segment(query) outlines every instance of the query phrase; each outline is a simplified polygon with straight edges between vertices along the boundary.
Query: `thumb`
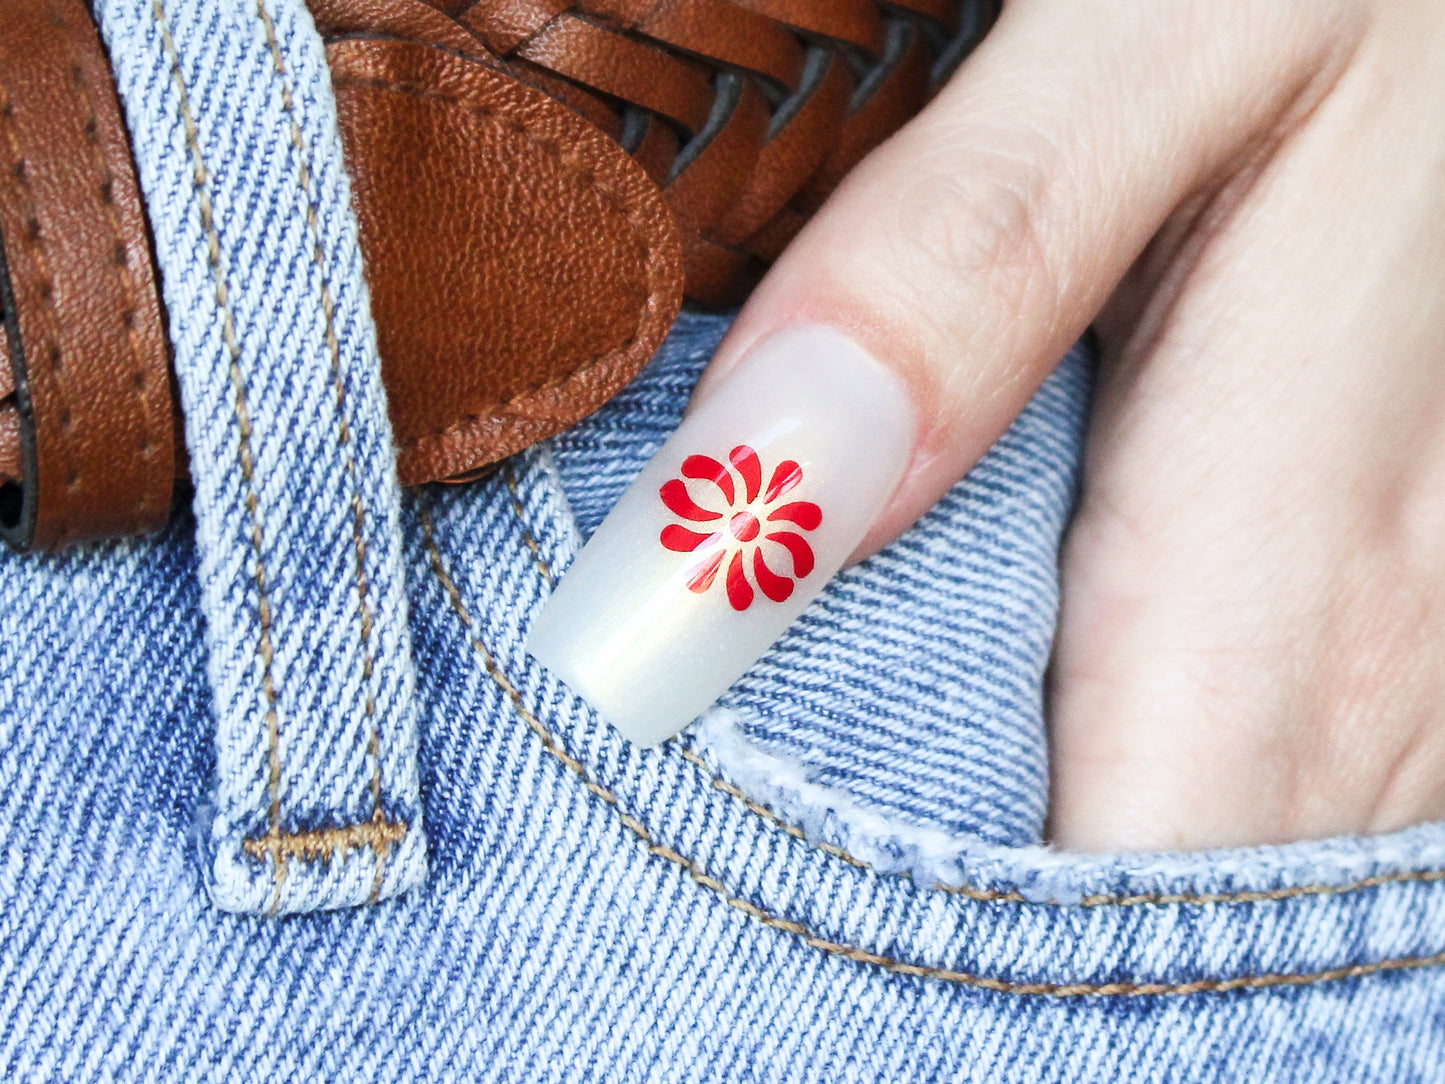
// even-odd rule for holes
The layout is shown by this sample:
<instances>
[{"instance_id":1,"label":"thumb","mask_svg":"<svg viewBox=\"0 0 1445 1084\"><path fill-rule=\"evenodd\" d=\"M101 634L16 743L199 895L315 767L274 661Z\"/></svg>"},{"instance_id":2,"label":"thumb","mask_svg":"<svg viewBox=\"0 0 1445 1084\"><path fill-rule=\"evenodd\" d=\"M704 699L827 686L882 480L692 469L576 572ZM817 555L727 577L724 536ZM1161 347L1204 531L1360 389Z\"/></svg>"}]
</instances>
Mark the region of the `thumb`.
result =
<instances>
[{"instance_id":1,"label":"thumb","mask_svg":"<svg viewBox=\"0 0 1445 1084\"><path fill-rule=\"evenodd\" d=\"M528 648L634 742L660 742L702 711L758 658L850 556L888 541L936 501L1001 434L1176 205L1284 110L1291 97L1259 89L1277 85L1279 47L1258 33L1224 49L1220 0L1174 4L1170 30L1181 46L1161 41L1153 6L1015 0L982 46L927 110L862 164L801 234L758 289L704 377L687 418L630 488L579 556L532 628ZM1254 15L1243 0L1228 0L1240 19Z\"/></svg>"}]
</instances>

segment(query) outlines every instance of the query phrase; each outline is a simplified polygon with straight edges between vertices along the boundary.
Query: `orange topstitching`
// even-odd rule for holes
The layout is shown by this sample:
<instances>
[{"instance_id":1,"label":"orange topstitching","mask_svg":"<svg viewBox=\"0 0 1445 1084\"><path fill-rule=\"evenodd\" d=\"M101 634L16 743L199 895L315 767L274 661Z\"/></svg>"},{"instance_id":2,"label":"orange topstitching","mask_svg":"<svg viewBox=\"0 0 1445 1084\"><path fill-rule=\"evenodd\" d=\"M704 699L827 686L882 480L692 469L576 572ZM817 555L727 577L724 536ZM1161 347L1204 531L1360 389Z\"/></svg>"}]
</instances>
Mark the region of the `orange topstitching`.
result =
<instances>
[{"instance_id":1,"label":"orange topstitching","mask_svg":"<svg viewBox=\"0 0 1445 1084\"><path fill-rule=\"evenodd\" d=\"M1340 883L1315 883L1280 888L1211 893L1174 893L1150 892L1124 895L1092 894L1070 902L1030 899L1013 890L992 889L938 883L922 887L985 902L1000 902L1039 906L1112 906L1247 903L1275 901L1302 896L1324 896L1355 892L1394 883L1445 881L1445 869L1426 869L1374 875ZM711 786L743 804L747 810L787 834L835 858L878 875L913 879L907 871L881 872L838 845L811 839L801 827L791 824L767 806L751 798L735 784L722 778L708 762L691 748L679 745L680 755L706 775ZM549 585L555 585L554 573L545 561L526 523L517 489L509 474L508 482L513 494L513 507L536 564Z\"/></svg>"},{"instance_id":2,"label":"orange topstitching","mask_svg":"<svg viewBox=\"0 0 1445 1084\"><path fill-rule=\"evenodd\" d=\"M1445 952L1398 957L1369 963L1345 965L1303 973L1272 973L1200 979L1179 983L1143 982L1077 983L1020 982L946 968L911 963L818 936L802 923L783 918L728 892L726 886L699 863L657 839L646 825L624 809L616 792L598 782L526 704L519 689L503 671L477 631L476 625L442 557L429 511L423 505L420 514L428 563L490 679L502 690L521 719L540 740L545 751L579 779L586 789L616 811L621 824L641 841L651 856L663 859L684 871L695 883L721 897L724 903L764 925L801 939L810 948L896 973L1015 995L1069 998L1088 996L1171 996L1305 985L1445 964Z\"/></svg>"},{"instance_id":3,"label":"orange topstitching","mask_svg":"<svg viewBox=\"0 0 1445 1084\"><path fill-rule=\"evenodd\" d=\"M373 685L375 662L371 639L373 621L366 564L365 505L362 498L358 466L352 445L339 341L335 325L335 303L326 274L321 232L311 185L311 171L287 73L271 15L264 0L257 0L257 8L282 92L282 104L290 122L290 139L298 157L298 183L306 203L306 221L313 245L313 259L321 276L319 284L338 420L337 442L342 452L351 495L354 577L357 597L364 697L363 710L368 730L368 755L372 761L370 788L373 810L370 824L359 826L365 830L385 825L387 831L374 831L369 837L376 859L371 896L372 903L380 899L391 845L406 835L407 827L403 822L388 823L383 812L380 736Z\"/></svg>"},{"instance_id":4,"label":"orange topstitching","mask_svg":"<svg viewBox=\"0 0 1445 1084\"><path fill-rule=\"evenodd\" d=\"M254 480L254 461L250 440L252 428L240 360L241 354L228 288L221 266L221 249L207 183L209 175L198 141L198 133L178 52L161 0L154 0L153 10L172 69L184 129L193 164L193 185L198 198L202 224L207 240L207 260L214 284L216 301L222 315L222 334L229 358L228 375L234 392L234 410L239 429L238 456L246 492L245 502L251 521L250 539L254 555L253 579L257 589L259 633L256 650L262 664L261 684L266 705L265 720L268 742L269 837L274 839L280 836L280 784L282 769L279 746L279 708L273 673L272 610L263 551L263 531L259 499ZM273 912L278 909L287 869L285 852L276 851L273 872Z\"/></svg>"}]
</instances>

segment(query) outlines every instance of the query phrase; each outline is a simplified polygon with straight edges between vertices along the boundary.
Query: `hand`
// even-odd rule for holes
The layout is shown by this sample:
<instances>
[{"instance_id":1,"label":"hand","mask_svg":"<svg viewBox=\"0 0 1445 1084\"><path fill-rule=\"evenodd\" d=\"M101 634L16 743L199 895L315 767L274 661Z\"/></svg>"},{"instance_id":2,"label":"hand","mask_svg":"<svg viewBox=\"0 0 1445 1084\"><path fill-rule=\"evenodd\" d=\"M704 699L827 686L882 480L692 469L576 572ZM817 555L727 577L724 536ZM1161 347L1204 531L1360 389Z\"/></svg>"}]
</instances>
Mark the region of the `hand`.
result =
<instances>
[{"instance_id":1,"label":"hand","mask_svg":"<svg viewBox=\"0 0 1445 1084\"><path fill-rule=\"evenodd\" d=\"M955 483L1001 434L1069 344L1095 321L1105 352L1080 509L1066 546L1063 614L1052 674L1053 839L1072 848L1189 848L1385 830L1445 815L1445 10L1438 0L1010 0L997 27L926 111L855 170L757 290L706 376L703 395L771 333L803 323L837 327L903 380L917 426L903 478L857 555L893 539Z\"/></svg>"}]
</instances>

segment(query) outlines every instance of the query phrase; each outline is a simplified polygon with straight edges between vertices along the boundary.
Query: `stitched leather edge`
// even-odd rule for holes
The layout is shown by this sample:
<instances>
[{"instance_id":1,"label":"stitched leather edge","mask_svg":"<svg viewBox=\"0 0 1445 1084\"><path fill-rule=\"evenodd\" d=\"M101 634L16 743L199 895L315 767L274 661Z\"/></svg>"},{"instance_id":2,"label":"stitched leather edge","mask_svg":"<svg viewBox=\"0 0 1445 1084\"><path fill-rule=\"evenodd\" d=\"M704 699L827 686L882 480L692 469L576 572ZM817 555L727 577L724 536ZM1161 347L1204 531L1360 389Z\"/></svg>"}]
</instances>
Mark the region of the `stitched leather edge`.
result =
<instances>
[{"instance_id":1,"label":"stitched leather edge","mask_svg":"<svg viewBox=\"0 0 1445 1084\"><path fill-rule=\"evenodd\" d=\"M481 406L431 432L409 433L398 427L398 475L403 486L464 475L533 444L596 409L635 377L663 341L681 306L683 287L682 249L678 225L646 172L601 132L580 121L575 140L562 144L523 115L503 115L485 104L427 85L360 74L348 68L348 48L420 50L461 63L481 63L422 42L341 39L328 41L327 52L337 93L350 89L370 90L438 103L496 127L505 138L524 139L556 160L563 170L574 175L620 213L645 250L646 295L632 330L619 346L600 354L572 359L567 371ZM601 161L621 165L626 173L618 180L594 168ZM484 444L486 455L478 457L476 444Z\"/></svg>"},{"instance_id":2,"label":"stitched leather edge","mask_svg":"<svg viewBox=\"0 0 1445 1084\"><path fill-rule=\"evenodd\" d=\"M29 341L10 358L16 375L20 474L7 489L8 516L0 536L18 549L61 548L83 540L152 531L167 521L171 507L176 436L168 403L167 353L143 212L130 159L128 138L109 77L108 61L87 8L80 0L18 0L5 11L6 80L0 82L0 138L7 156L7 256L15 330ZM114 387L114 397L96 396L97 387Z\"/></svg>"},{"instance_id":3,"label":"stitched leather edge","mask_svg":"<svg viewBox=\"0 0 1445 1084\"><path fill-rule=\"evenodd\" d=\"M596 781L586 767L566 750L554 733L526 705L520 691L501 668L492 652L476 633L476 625L439 550L429 509L419 504L424 546L430 567L489 678L505 693L519 717L541 741L545 751L581 781L585 788L615 811L622 825L642 842L651 856L661 858L681 869L697 884L721 897L724 903L767 927L801 939L810 948L897 974L930 979L1011 995L1059 998L1179 996L1319 984L1387 972L1421 969L1445 964L1445 951L1426 955L1413 955L1297 973L1283 972L1193 980L1180 983L1123 982L1101 983L1046 983L1018 982L958 970L911 963L818 936L805 925L779 916L728 892L727 887L696 861L666 844L658 842L646 825L624 809L616 792Z\"/></svg>"}]
</instances>

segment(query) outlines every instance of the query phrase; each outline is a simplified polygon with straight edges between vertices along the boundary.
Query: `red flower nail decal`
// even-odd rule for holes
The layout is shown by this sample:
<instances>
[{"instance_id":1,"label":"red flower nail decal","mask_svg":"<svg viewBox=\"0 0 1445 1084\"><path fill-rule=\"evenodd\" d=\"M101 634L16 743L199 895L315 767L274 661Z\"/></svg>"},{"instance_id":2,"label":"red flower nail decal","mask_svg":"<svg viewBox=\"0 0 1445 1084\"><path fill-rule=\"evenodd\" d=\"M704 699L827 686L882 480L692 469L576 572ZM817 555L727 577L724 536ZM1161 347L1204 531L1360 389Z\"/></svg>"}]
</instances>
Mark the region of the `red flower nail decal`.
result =
<instances>
[{"instance_id":1,"label":"red flower nail decal","mask_svg":"<svg viewBox=\"0 0 1445 1084\"><path fill-rule=\"evenodd\" d=\"M689 589L700 594L710 589L726 562L725 581L727 596L734 610L745 611L755 599L754 584L770 601L781 602L791 597L795 582L812 573L815 563L813 549L801 533L817 529L823 517L818 504L806 501L781 502L802 480L802 468L791 459L778 463L764 489L764 468L755 450L745 444L732 449L727 465L703 454L690 456L683 462L681 477L668 480L659 491L668 510L689 523L703 525L700 530L673 523L661 530L660 541L669 550L698 555L684 569ZM790 560L791 574L779 573L785 555ZM690 491L687 480L697 483Z\"/></svg>"}]
</instances>

